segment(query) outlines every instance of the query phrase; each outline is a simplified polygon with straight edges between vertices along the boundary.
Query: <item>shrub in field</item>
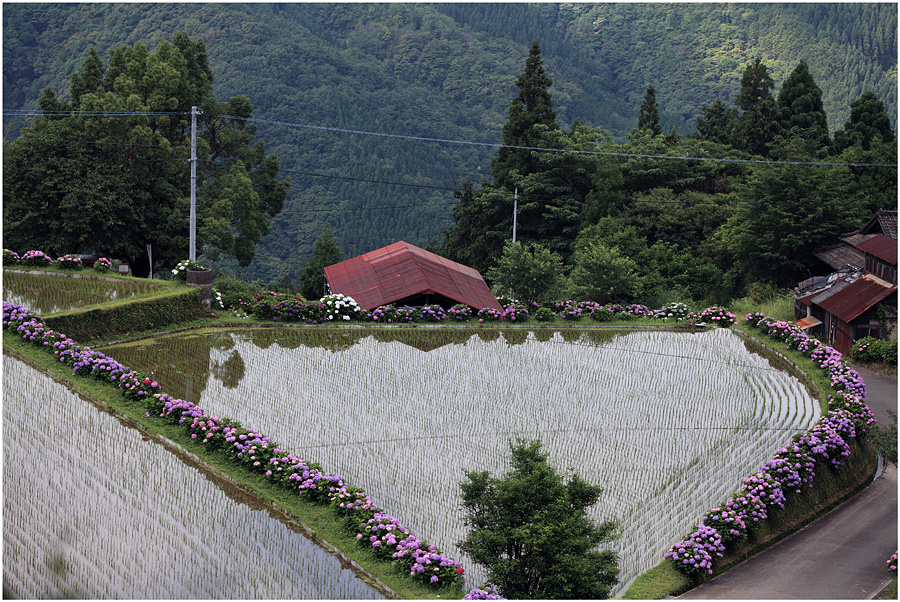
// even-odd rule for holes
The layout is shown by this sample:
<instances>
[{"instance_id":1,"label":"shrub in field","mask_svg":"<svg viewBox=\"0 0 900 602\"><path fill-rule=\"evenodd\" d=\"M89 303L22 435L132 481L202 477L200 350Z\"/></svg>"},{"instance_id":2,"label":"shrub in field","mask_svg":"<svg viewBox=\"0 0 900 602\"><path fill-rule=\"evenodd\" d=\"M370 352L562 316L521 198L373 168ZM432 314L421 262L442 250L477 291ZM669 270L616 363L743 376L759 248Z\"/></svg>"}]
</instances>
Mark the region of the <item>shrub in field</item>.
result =
<instances>
[{"instance_id":1,"label":"shrub in field","mask_svg":"<svg viewBox=\"0 0 900 602\"><path fill-rule=\"evenodd\" d=\"M470 307L464 304L457 304L447 310L447 317L455 321L469 321L473 315Z\"/></svg>"},{"instance_id":2,"label":"shrub in field","mask_svg":"<svg viewBox=\"0 0 900 602\"><path fill-rule=\"evenodd\" d=\"M591 319L595 321L600 323L612 321L615 317L615 313L606 307L601 307L591 312Z\"/></svg>"},{"instance_id":3,"label":"shrub in field","mask_svg":"<svg viewBox=\"0 0 900 602\"><path fill-rule=\"evenodd\" d=\"M691 314L687 319L693 323L697 323L712 324L726 328L736 324L736 316L724 308L716 306L712 306L707 308L700 312L695 314Z\"/></svg>"},{"instance_id":4,"label":"shrub in field","mask_svg":"<svg viewBox=\"0 0 900 602\"><path fill-rule=\"evenodd\" d=\"M251 313L254 300L253 294L263 292L261 286L257 283L251 283L226 275L219 275L214 279L213 288L214 294L218 293L221 297L219 307L232 312L242 317L246 317Z\"/></svg>"},{"instance_id":5,"label":"shrub in field","mask_svg":"<svg viewBox=\"0 0 900 602\"><path fill-rule=\"evenodd\" d=\"M53 261L51 258L41 251L37 250L30 250L21 256L21 264L30 267L45 267L52 265Z\"/></svg>"},{"instance_id":6,"label":"shrub in field","mask_svg":"<svg viewBox=\"0 0 900 602\"><path fill-rule=\"evenodd\" d=\"M447 314L440 305L424 305L419 312L419 319L424 322L438 322L447 319Z\"/></svg>"},{"instance_id":7,"label":"shrub in field","mask_svg":"<svg viewBox=\"0 0 900 602\"><path fill-rule=\"evenodd\" d=\"M478 312L477 317L479 318L479 322L491 322L500 321L503 314L503 312L492 308L483 308Z\"/></svg>"},{"instance_id":8,"label":"shrub in field","mask_svg":"<svg viewBox=\"0 0 900 602\"><path fill-rule=\"evenodd\" d=\"M250 312L256 318L261 320L279 322L292 322L303 321L307 319L306 304L300 296L270 291L262 293L252 293L251 298Z\"/></svg>"},{"instance_id":9,"label":"shrub in field","mask_svg":"<svg viewBox=\"0 0 900 602\"><path fill-rule=\"evenodd\" d=\"M683 571L689 575L697 577L712 573L712 569L714 557L722 557L722 553L725 549L721 537L715 529L701 524L697 530L689 536L687 540L674 544L664 557L671 559Z\"/></svg>"},{"instance_id":10,"label":"shrub in field","mask_svg":"<svg viewBox=\"0 0 900 602\"><path fill-rule=\"evenodd\" d=\"M515 302L504 309L499 319L514 322L520 322L528 320L530 314L527 306L523 303Z\"/></svg>"},{"instance_id":11,"label":"shrub in field","mask_svg":"<svg viewBox=\"0 0 900 602\"><path fill-rule=\"evenodd\" d=\"M341 294L332 294L322 297L321 302L325 307L325 320L332 321L341 321L360 320L366 316L366 312L359 306L355 300L348 296Z\"/></svg>"},{"instance_id":12,"label":"shrub in field","mask_svg":"<svg viewBox=\"0 0 900 602\"><path fill-rule=\"evenodd\" d=\"M18 265L21 261L17 253L8 249L3 249L3 266L12 265Z\"/></svg>"},{"instance_id":13,"label":"shrub in field","mask_svg":"<svg viewBox=\"0 0 900 602\"><path fill-rule=\"evenodd\" d=\"M548 307L540 307L533 312L533 316L536 321L543 322L552 321L556 316L552 309Z\"/></svg>"},{"instance_id":14,"label":"shrub in field","mask_svg":"<svg viewBox=\"0 0 900 602\"><path fill-rule=\"evenodd\" d=\"M541 442L520 439L510 443L512 470L502 477L492 477L488 471L466 471L467 481L461 483L465 523L470 529L465 539L457 545L475 561L487 569L490 582L495 583L503 595L515 599L606 599L618 581L619 572L617 555L609 549L597 549L616 538L618 526L613 520L595 524L588 516L587 509L599 500L602 489L585 481L575 474L566 482L549 463L547 454L541 450Z\"/></svg>"},{"instance_id":15,"label":"shrub in field","mask_svg":"<svg viewBox=\"0 0 900 602\"><path fill-rule=\"evenodd\" d=\"M691 312L687 305L683 303L676 302L663 307L653 313L653 318L667 321L671 320L676 322L684 320L689 316Z\"/></svg>"}]
</instances>

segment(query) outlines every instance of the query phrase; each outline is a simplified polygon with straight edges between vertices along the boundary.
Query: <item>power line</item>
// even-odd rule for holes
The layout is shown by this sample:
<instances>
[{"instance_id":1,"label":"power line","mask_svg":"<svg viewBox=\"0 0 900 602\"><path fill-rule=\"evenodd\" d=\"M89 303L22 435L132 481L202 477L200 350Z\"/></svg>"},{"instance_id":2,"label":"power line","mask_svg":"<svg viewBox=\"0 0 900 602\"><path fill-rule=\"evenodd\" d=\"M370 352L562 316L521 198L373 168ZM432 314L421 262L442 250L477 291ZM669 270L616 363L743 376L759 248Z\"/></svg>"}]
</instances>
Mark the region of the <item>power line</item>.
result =
<instances>
[{"instance_id":1,"label":"power line","mask_svg":"<svg viewBox=\"0 0 900 602\"><path fill-rule=\"evenodd\" d=\"M698 161L729 163L784 165L866 167L898 167L898 164L876 163L853 163L810 161L788 161L757 159L744 159L658 155L631 153L620 153L608 151L595 151L510 145L416 136L348 129L263 119L259 118L234 116L222 114L215 117L273 125L330 132L417 141L464 145L491 148L505 148L519 150L632 158L641 158L665 160ZM187 115L183 112L72 112L3 112L4 116L42 116L51 115L106 116L167 115Z\"/></svg>"},{"instance_id":2,"label":"power line","mask_svg":"<svg viewBox=\"0 0 900 602\"><path fill-rule=\"evenodd\" d=\"M716 162L762 164L821 166L874 167L897 167L897 164L870 163L850 163L799 161L783 161L756 159L738 159L657 155L564 149L510 145L415 136L318 126L248 117L247 118L222 115L221 117L250 121L258 123L332 132L408 140L498 148L535 151L635 158L640 158Z\"/></svg>"},{"instance_id":3,"label":"power line","mask_svg":"<svg viewBox=\"0 0 900 602\"><path fill-rule=\"evenodd\" d=\"M360 178L356 178L311 172L279 169L280 173L292 174L333 179L408 187L457 192L458 188L443 186L416 184ZM525 202L549 202L566 195L550 196L528 196L520 195L519 199ZM727 205L711 202L701 202L690 205L690 207L714 207L727 209ZM675 204L684 205L685 201L674 199L654 199L653 203ZM513 194L508 191L496 188L493 192L503 197L512 198ZM459 202L446 203L411 206L407 205L393 207L400 208L422 206L455 205ZM308 211L333 211L327 209ZM296 212L306 212L306 210L299 210Z\"/></svg>"}]
</instances>

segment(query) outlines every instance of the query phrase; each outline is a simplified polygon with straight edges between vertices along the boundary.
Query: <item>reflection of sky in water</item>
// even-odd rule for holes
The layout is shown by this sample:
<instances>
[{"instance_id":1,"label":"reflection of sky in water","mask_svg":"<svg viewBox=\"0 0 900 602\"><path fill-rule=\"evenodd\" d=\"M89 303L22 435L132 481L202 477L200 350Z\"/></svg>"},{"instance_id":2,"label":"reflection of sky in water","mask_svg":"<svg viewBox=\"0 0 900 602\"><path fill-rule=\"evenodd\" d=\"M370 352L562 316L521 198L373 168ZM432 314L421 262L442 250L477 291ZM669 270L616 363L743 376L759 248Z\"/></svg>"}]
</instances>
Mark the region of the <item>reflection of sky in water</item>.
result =
<instances>
[{"instance_id":1,"label":"reflection of sky in water","mask_svg":"<svg viewBox=\"0 0 900 602\"><path fill-rule=\"evenodd\" d=\"M4 271L2 296L4 301L15 304L23 305L33 312L39 314L48 314L66 310L115 300L160 289L160 287L146 282L114 279L103 280L85 275L24 274L11 271Z\"/></svg>"},{"instance_id":2,"label":"reflection of sky in water","mask_svg":"<svg viewBox=\"0 0 900 602\"><path fill-rule=\"evenodd\" d=\"M324 599L382 598L378 593L340 565L337 559L267 514L230 500L221 489L159 445L142 441L141 436L21 362L4 357L3 442L4 541L3 558L4 586L19 598L62 597L154 599Z\"/></svg>"}]
</instances>

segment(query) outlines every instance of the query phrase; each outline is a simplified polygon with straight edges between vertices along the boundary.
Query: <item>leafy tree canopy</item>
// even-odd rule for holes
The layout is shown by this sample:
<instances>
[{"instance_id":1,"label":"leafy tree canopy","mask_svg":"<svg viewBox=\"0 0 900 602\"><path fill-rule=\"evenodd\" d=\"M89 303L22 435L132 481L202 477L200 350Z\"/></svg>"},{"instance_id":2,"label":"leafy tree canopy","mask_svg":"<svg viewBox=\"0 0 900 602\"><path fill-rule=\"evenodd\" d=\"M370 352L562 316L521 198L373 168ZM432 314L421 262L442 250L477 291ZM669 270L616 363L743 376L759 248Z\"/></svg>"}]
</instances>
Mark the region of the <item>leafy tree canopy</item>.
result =
<instances>
[{"instance_id":1,"label":"leafy tree canopy","mask_svg":"<svg viewBox=\"0 0 900 602\"><path fill-rule=\"evenodd\" d=\"M737 118L737 111L726 106L721 99L717 99L713 105L703 108L703 115L697 118L697 136L701 139L729 146L735 142Z\"/></svg>"},{"instance_id":2,"label":"leafy tree canopy","mask_svg":"<svg viewBox=\"0 0 900 602\"><path fill-rule=\"evenodd\" d=\"M497 264L485 273L486 277L493 281L494 288L503 294L512 294L515 299L541 303L557 300L562 293L565 282L563 262L559 255L539 244L508 241L504 246L503 252Z\"/></svg>"},{"instance_id":3,"label":"leafy tree canopy","mask_svg":"<svg viewBox=\"0 0 900 602\"><path fill-rule=\"evenodd\" d=\"M4 234L20 248L52 249L56 252L74 252L85 249L126 259L138 275L149 272L146 244L151 244L155 266L170 266L188 255L190 179L189 175L191 106L199 107L197 151L197 248L213 260L224 252L246 266L253 259L257 243L268 232L270 219L281 211L290 181L276 179L280 163L260 142L253 144L255 126L246 123L253 110L249 98L239 95L218 103L211 87L212 76L203 40L192 41L181 31L172 42L162 41L156 51L148 52L143 43L113 48L107 67L92 47L79 71L71 75L70 102L60 101L49 87L39 100L44 116L7 147L4 157ZM35 228L34 224L59 222L65 216L59 228ZM44 177L47 163L56 166L50 177Z\"/></svg>"},{"instance_id":4,"label":"leafy tree canopy","mask_svg":"<svg viewBox=\"0 0 900 602\"><path fill-rule=\"evenodd\" d=\"M616 524L610 520L596 526L587 516L587 509L597 502L603 490L574 475L566 482L549 464L540 442L520 440L511 443L511 472L500 478L492 477L489 472L466 472L467 480L461 484L463 502L469 534L459 545L474 561L487 569L489 578L502 595L510 599L602 599L608 597L618 578L617 558L614 552L598 548L616 537Z\"/></svg>"}]
</instances>

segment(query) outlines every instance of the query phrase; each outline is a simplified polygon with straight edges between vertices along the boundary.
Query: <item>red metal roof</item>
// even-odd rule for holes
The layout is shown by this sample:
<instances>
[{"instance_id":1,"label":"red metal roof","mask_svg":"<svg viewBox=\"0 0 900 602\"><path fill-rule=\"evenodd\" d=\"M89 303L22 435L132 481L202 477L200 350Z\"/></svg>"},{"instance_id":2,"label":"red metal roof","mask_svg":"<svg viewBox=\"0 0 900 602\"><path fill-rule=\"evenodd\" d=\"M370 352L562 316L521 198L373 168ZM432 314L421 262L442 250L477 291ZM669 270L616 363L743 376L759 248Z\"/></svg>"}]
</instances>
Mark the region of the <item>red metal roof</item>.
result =
<instances>
[{"instance_id":1,"label":"red metal roof","mask_svg":"<svg viewBox=\"0 0 900 602\"><path fill-rule=\"evenodd\" d=\"M889 285L885 282L866 275L824 299L812 301L816 304L841 320L849 323L882 300L893 292L897 291L897 285Z\"/></svg>"},{"instance_id":2,"label":"red metal roof","mask_svg":"<svg viewBox=\"0 0 900 602\"><path fill-rule=\"evenodd\" d=\"M898 241L885 235L880 234L872 237L856 245L856 248L875 256L893 265L897 265L898 255Z\"/></svg>"},{"instance_id":3,"label":"red metal roof","mask_svg":"<svg viewBox=\"0 0 900 602\"><path fill-rule=\"evenodd\" d=\"M387 246L324 268L325 274L332 292L350 296L362 307L369 310L421 294L434 294L441 295L479 310L486 307L502 309L477 270L449 260L403 241L399 241Z\"/></svg>"}]
</instances>

